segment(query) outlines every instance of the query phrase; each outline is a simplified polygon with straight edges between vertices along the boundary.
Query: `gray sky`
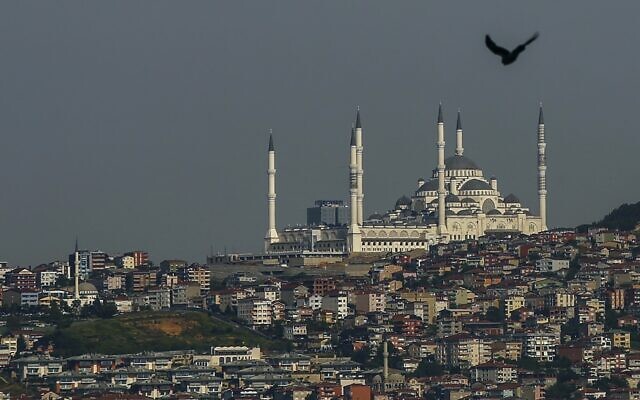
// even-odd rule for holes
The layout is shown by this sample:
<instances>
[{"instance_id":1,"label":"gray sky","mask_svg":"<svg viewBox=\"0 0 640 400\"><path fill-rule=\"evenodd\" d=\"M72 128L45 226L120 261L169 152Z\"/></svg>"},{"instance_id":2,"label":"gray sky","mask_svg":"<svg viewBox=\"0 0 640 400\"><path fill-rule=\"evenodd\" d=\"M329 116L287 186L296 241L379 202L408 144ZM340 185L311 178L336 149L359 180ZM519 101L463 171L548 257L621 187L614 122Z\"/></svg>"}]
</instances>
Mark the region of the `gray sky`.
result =
<instances>
[{"instance_id":1,"label":"gray sky","mask_svg":"<svg viewBox=\"0 0 640 400\"><path fill-rule=\"evenodd\" d=\"M66 256L78 234L81 247L116 252L140 248L148 250L155 261L173 257L202 262L211 244L218 250L260 250L266 229L266 153L268 128L273 128L277 153L278 226L305 222L306 207L318 198L346 198L349 131L357 104L362 108L365 149L365 214L389 209L400 195L412 192L419 176L428 176L436 161L434 121L439 100L445 107L447 154L454 152L455 109L462 107L465 132L465 154L478 163L488 176L497 175L502 193L515 193L536 212L535 137L538 101L544 102L548 147L548 205L550 226L574 225L595 220L619 203L640 201L640 186L636 185L638 138L634 123L640 106L639 1L522 2L504 1L332 1L230 1L0 2L0 179L3 191L0 207L0 258L15 264L35 264ZM511 66L505 67L483 47L484 33L491 33L497 43L511 48L538 30L541 37Z\"/></svg>"}]
</instances>

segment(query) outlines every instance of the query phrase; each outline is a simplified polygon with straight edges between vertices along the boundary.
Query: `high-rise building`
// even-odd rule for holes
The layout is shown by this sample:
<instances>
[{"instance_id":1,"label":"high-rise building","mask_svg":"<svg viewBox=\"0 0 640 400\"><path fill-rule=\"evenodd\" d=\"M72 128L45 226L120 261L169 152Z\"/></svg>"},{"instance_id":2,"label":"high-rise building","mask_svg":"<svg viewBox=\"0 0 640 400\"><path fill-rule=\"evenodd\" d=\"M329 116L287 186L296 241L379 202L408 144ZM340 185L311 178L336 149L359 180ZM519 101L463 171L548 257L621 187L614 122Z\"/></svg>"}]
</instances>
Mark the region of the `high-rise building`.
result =
<instances>
[{"instance_id":1,"label":"high-rise building","mask_svg":"<svg viewBox=\"0 0 640 400\"><path fill-rule=\"evenodd\" d=\"M133 251L126 253L125 252L125 256L129 256L133 257L134 261L134 266L136 267L149 265L149 256L147 252L139 250L135 250L137 251Z\"/></svg>"},{"instance_id":2,"label":"high-rise building","mask_svg":"<svg viewBox=\"0 0 640 400\"><path fill-rule=\"evenodd\" d=\"M91 264L91 252L87 250L80 250L76 248L74 252L69 255L69 263L72 267L72 274L75 274L76 268L78 273L81 278L86 280L92 271Z\"/></svg>"},{"instance_id":3,"label":"high-rise building","mask_svg":"<svg viewBox=\"0 0 640 400\"><path fill-rule=\"evenodd\" d=\"M349 215L349 210L342 200L316 200L314 206L307 208L307 225L312 226L318 226L322 225L331 226L343 226L348 223Z\"/></svg>"}]
</instances>

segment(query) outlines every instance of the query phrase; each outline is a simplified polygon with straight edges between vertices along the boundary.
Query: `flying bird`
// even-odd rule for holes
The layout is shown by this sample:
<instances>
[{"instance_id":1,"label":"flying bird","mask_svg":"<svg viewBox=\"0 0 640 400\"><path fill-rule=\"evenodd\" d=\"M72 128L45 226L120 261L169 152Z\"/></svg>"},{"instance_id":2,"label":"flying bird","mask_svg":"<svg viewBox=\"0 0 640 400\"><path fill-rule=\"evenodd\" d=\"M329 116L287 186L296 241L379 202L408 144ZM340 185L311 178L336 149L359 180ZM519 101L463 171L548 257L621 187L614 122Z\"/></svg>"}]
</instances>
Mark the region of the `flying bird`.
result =
<instances>
[{"instance_id":1,"label":"flying bird","mask_svg":"<svg viewBox=\"0 0 640 400\"><path fill-rule=\"evenodd\" d=\"M485 43L488 49L493 53L500 56L503 65L508 65L514 62L518 57L520 53L524 51L526 47L539 37L537 31L531 38L511 51L497 45L491 38L488 34L485 37Z\"/></svg>"}]
</instances>

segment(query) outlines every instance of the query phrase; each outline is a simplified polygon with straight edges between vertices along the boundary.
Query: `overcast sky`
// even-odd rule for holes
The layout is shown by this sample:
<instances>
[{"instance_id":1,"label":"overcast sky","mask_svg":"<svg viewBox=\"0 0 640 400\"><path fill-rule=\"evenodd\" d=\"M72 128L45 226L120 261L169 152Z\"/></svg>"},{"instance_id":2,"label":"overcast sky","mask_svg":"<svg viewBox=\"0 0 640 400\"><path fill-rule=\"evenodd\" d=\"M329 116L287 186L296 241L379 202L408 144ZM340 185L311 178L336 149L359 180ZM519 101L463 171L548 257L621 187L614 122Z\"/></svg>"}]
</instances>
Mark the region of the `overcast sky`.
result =
<instances>
[{"instance_id":1,"label":"overcast sky","mask_svg":"<svg viewBox=\"0 0 640 400\"><path fill-rule=\"evenodd\" d=\"M544 104L547 137L549 226L568 226L593 221L621 203L640 201L638 178L640 58L638 52L640 1L523 2L505 1L332 1L125 1L81 2L17 1L0 3L0 187L0 259L24 266L66 257L78 235L81 247L115 253L139 248L147 250L156 262L169 257L203 261L212 244L215 250L260 250L266 229L266 154L268 129L273 128L277 155L278 226L305 222L306 208L316 199L347 199L349 130L358 104L361 108L364 131L365 214L389 210L397 198L414 190L419 177L428 175L436 163L435 122L438 101L444 104L448 155L454 153L456 108L462 108L465 133L465 154L479 164L487 177L496 175L503 195L513 192L536 213L536 130L538 101ZM511 48L537 31L541 35L512 66L505 67L483 47L484 33L491 33L497 43Z\"/></svg>"}]
</instances>

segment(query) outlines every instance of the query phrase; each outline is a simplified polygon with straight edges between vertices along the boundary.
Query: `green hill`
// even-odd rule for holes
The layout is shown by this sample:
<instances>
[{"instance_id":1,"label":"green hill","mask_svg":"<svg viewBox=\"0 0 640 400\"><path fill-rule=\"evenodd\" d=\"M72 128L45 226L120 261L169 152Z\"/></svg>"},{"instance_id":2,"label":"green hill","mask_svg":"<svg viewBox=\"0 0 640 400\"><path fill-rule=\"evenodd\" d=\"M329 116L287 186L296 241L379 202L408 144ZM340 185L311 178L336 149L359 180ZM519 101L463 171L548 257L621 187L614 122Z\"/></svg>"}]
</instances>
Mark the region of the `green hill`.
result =
<instances>
[{"instance_id":1,"label":"green hill","mask_svg":"<svg viewBox=\"0 0 640 400\"><path fill-rule=\"evenodd\" d=\"M632 204L628 204L626 203L614 209L601 220L595 223L585 226L601 227L609 229L615 229L623 231L629 231L634 230L637 224L640 223L640 202Z\"/></svg>"},{"instance_id":2,"label":"green hill","mask_svg":"<svg viewBox=\"0 0 640 400\"><path fill-rule=\"evenodd\" d=\"M215 319L202 312L145 312L121 315L111 319L98 319L74 322L70 326L58 329L48 338L54 345L55 354L63 356L79 355L85 353L119 354L134 353L145 351L160 351L185 349L208 350L210 346L237 345L242 344L258 346L264 349L285 349L287 342L268 339L246 328L233 326L229 323Z\"/></svg>"}]
</instances>

